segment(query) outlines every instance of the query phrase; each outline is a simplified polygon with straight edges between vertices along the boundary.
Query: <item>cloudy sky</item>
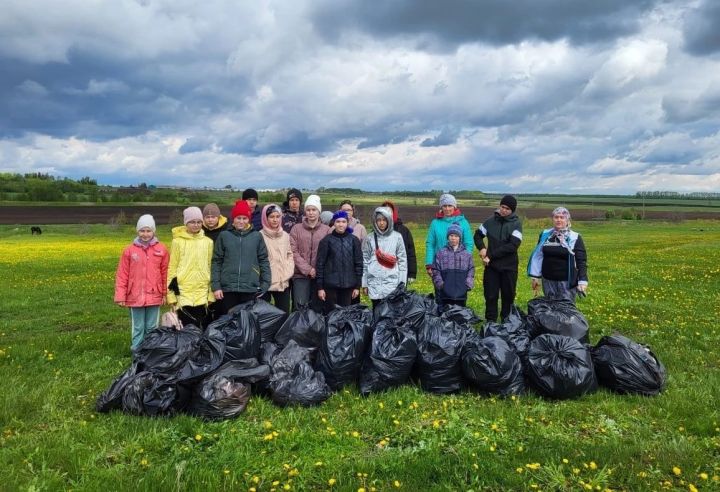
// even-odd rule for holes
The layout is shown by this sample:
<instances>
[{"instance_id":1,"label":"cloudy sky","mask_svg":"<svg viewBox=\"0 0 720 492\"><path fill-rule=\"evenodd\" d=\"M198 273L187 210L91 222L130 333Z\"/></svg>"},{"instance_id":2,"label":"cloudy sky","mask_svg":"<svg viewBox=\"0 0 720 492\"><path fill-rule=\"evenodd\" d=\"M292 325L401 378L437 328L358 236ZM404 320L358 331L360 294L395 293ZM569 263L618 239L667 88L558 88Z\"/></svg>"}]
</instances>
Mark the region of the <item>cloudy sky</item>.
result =
<instances>
[{"instance_id":1,"label":"cloudy sky","mask_svg":"<svg viewBox=\"0 0 720 492\"><path fill-rule=\"evenodd\" d=\"M4 0L0 22L0 172L44 172L76 178L89 175L106 184L181 184L264 188L338 186L368 189L474 189L501 192L631 193L641 190L720 191L720 0L386 0L224 0Z\"/></svg>"}]
</instances>

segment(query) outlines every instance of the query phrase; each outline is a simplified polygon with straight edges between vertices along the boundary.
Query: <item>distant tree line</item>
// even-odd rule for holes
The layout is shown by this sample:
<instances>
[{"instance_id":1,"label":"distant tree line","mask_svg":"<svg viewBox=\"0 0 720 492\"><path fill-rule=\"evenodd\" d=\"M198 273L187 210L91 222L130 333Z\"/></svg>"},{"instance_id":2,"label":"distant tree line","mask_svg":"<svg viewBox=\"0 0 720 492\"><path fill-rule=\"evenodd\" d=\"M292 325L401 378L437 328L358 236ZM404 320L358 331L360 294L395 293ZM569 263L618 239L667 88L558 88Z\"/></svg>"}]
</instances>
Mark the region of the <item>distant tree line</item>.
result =
<instances>
[{"instance_id":1,"label":"distant tree line","mask_svg":"<svg viewBox=\"0 0 720 492\"><path fill-rule=\"evenodd\" d=\"M720 198L720 193L716 192L695 192L683 193L671 191L638 191L635 196L638 198L665 198L688 199L716 199Z\"/></svg>"}]
</instances>

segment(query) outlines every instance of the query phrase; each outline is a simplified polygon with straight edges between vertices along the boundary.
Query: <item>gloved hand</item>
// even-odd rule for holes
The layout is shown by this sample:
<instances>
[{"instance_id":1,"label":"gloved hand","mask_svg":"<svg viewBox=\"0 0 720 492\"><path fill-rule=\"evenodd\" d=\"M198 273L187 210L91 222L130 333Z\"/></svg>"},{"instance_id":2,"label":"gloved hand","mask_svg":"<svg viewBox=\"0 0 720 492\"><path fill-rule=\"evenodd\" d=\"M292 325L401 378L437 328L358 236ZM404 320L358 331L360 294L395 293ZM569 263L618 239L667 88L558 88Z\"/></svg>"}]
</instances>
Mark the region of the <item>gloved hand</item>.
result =
<instances>
[{"instance_id":1,"label":"gloved hand","mask_svg":"<svg viewBox=\"0 0 720 492\"><path fill-rule=\"evenodd\" d=\"M407 284L409 285L415 282L416 279L411 277L407 279Z\"/></svg>"}]
</instances>

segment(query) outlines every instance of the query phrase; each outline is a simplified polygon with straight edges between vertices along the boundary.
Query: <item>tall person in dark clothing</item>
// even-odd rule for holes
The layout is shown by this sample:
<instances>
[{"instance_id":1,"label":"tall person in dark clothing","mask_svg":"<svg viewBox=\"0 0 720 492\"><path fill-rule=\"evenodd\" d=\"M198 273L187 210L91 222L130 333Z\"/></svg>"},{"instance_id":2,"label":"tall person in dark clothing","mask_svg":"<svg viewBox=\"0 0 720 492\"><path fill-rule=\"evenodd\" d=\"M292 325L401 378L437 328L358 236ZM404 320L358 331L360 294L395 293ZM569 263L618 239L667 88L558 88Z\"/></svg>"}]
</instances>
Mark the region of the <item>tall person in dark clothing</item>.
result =
<instances>
[{"instance_id":1,"label":"tall person in dark clothing","mask_svg":"<svg viewBox=\"0 0 720 492\"><path fill-rule=\"evenodd\" d=\"M282 227L285 232L289 233L293 226L302 222L303 215L303 202L302 204L303 197L301 191L295 188L288 189L286 196L286 200L283 205Z\"/></svg>"},{"instance_id":2,"label":"tall person in dark clothing","mask_svg":"<svg viewBox=\"0 0 720 492\"><path fill-rule=\"evenodd\" d=\"M248 188L243 191L242 196L242 200L246 200L250 207L252 212L251 223L253 230L258 231L262 230L262 212L261 208L258 204L259 198L258 192L252 188Z\"/></svg>"},{"instance_id":3,"label":"tall person in dark clothing","mask_svg":"<svg viewBox=\"0 0 720 492\"><path fill-rule=\"evenodd\" d=\"M406 251L408 267L408 284L413 283L417 277L417 262L414 241L411 231L404 225L398 213L396 205L391 200L387 200L382 203L382 206L390 208L393 214L394 230L401 234Z\"/></svg>"},{"instance_id":4,"label":"tall person in dark clothing","mask_svg":"<svg viewBox=\"0 0 720 492\"><path fill-rule=\"evenodd\" d=\"M334 226L333 231L320 241L318 248L316 268L316 283L318 290L318 298L324 302L324 313L330 312L335 305L344 306L350 306L353 299L359 298L359 292L362 284L363 268L363 258L361 244L358 238L352 234L352 228L348 227L348 214L344 211L336 211L332 219Z\"/></svg>"},{"instance_id":5,"label":"tall person in dark clothing","mask_svg":"<svg viewBox=\"0 0 720 492\"><path fill-rule=\"evenodd\" d=\"M522 222L516 214L517 201L513 195L504 195L501 200L499 208L475 232L474 241L484 265L483 285L485 302L485 317L487 321L496 322L498 314L498 300L501 299L501 308L500 315L503 320L509 315L515 298L518 273L518 252L522 239ZM487 237L487 247L484 241Z\"/></svg>"}]
</instances>

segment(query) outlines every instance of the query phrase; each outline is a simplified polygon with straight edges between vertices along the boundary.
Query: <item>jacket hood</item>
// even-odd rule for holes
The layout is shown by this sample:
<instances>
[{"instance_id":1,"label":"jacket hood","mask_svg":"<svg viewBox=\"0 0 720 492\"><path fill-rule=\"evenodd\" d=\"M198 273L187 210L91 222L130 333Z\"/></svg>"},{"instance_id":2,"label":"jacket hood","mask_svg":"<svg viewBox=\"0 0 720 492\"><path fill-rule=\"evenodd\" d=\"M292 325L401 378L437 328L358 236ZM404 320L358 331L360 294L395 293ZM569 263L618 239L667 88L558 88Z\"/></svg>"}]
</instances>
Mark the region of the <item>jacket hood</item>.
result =
<instances>
[{"instance_id":1,"label":"jacket hood","mask_svg":"<svg viewBox=\"0 0 720 492\"><path fill-rule=\"evenodd\" d=\"M373 218L372 222L374 231L379 235L389 235L394 229L394 225L392 209L388 207L381 207L376 208L373 214ZM383 232L378 229L375 218L377 214L383 215L388 222L388 228Z\"/></svg>"},{"instance_id":2,"label":"jacket hood","mask_svg":"<svg viewBox=\"0 0 720 492\"><path fill-rule=\"evenodd\" d=\"M385 206L391 209L393 217L393 221L395 224L399 223L398 211L397 207L393 201L389 200L385 200L383 204L383 206Z\"/></svg>"},{"instance_id":3,"label":"jacket hood","mask_svg":"<svg viewBox=\"0 0 720 492\"><path fill-rule=\"evenodd\" d=\"M282 209L277 205L273 203L266 205L262 208L261 217L262 230L268 229L270 232L278 234L282 231ZM273 207L281 214L280 221L276 229L271 228L267 217L268 213L268 210Z\"/></svg>"},{"instance_id":4,"label":"jacket hood","mask_svg":"<svg viewBox=\"0 0 720 492\"><path fill-rule=\"evenodd\" d=\"M172 229L172 235L173 239L177 238L190 239L197 239L205 237L204 231L201 229L197 234L193 235L187 232L186 225L177 226Z\"/></svg>"},{"instance_id":5,"label":"jacket hood","mask_svg":"<svg viewBox=\"0 0 720 492\"><path fill-rule=\"evenodd\" d=\"M446 219L450 220L462 215L462 213L459 208L456 207L453 213L450 217L445 217L441 208L436 214L436 218L442 219Z\"/></svg>"},{"instance_id":6,"label":"jacket hood","mask_svg":"<svg viewBox=\"0 0 720 492\"><path fill-rule=\"evenodd\" d=\"M242 230L238 230L234 227L229 228L228 231L235 235L240 236L245 236L254 231L252 224L248 223L248 227Z\"/></svg>"},{"instance_id":7,"label":"jacket hood","mask_svg":"<svg viewBox=\"0 0 720 492\"><path fill-rule=\"evenodd\" d=\"M495 217L499 220L507 222L516 222L520 219L519 218L514 211L509 215L505 217L504 217L496 210L494 213Z\"/></svg>"}]
</instances>

